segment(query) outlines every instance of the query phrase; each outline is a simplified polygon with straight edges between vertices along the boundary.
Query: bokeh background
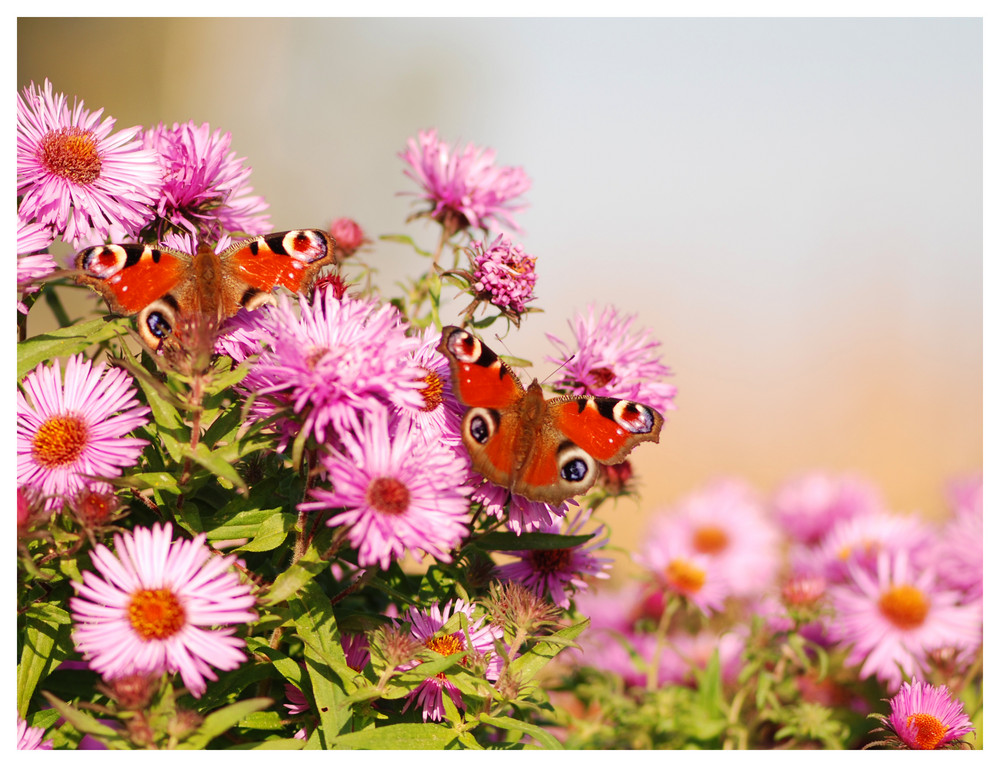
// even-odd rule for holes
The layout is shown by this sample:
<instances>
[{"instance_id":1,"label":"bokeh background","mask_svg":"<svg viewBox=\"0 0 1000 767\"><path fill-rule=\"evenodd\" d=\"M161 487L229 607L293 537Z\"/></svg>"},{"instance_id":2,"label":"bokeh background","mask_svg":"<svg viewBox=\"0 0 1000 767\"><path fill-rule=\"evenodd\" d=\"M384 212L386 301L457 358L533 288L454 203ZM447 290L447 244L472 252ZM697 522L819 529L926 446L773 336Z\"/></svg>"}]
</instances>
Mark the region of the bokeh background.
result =
<instances>
[{"instance_id":1,"label":"bokeh background","mask_svg":"<svg viewBox=\"0 0 1000 767\"><path fill-rule=\"evenodd\" d=\"M327 225L332 218L351 215L372 235L406 232L429 248L438 234L428 222L403 224L414 202L397 192L415 190L396 155L419 129L437 127L443 138L494 147L500 164L522 166L533 180L519 240L538 260L537 313L505 339L511 354L537 361L528 374L549 375L547 331L567 337L567 318L592 302L625 308L658 336L680 394L658 445L644 445L632 455L643 482L641 503L620 503L612 514L616 545L633 548L646 516L719 476L737 476L768 494L788 478L813 469L855 473L877 483L892 509L937 515L948 479L981 471L983 446L982 131L982 21L975 19L22 19L18 20L18 88L49 78L59 90L117 118L119 127L191 120L232 132L232 148L252 164L254 189L269 200L274 229ZM384 288L424 267L403 245L382 242L368 256ZM40 304L28 329L38 333L46 321Z\"/></svg>"}]
</instances>

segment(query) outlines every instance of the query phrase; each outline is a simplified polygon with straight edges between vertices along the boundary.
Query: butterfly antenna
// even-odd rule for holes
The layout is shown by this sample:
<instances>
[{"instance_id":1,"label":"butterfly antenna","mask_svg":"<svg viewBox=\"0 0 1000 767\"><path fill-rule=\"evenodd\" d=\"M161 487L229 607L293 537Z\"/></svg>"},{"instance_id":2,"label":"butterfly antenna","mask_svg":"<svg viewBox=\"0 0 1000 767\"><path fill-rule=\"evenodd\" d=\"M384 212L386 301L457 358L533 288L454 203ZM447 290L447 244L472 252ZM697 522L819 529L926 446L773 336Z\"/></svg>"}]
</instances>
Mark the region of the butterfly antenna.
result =
<instances>
[{"instance_id":1,"label":"butterfly antenna","mask_svg":"<svg viewBox=\"0 0 1000 767\"><path fill-rule=\"evenodd\" d=\"M551 378L564 368L575 358L576 354L572 354L566 359L541 382L545 383Z\"/></svg>"}]
</instances>

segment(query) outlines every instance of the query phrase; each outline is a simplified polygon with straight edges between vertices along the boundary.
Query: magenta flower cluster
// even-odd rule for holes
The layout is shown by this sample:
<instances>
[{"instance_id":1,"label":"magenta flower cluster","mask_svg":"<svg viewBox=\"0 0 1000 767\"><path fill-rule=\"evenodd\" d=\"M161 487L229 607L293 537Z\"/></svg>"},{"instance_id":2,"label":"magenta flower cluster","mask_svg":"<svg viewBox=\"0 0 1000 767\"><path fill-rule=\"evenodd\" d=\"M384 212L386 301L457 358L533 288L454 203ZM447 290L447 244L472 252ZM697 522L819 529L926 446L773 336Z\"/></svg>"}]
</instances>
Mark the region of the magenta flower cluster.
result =
<instances>
[{"instance_id":1,"label":"magenta flower cluster","mask_svg":"<svg viewBox=\"0 0 1000 767\"><path fill-rule=\"evenodd\" d=\"M518 314L525 312L527 303L534 299L534 290L537 277L535 270L535 258L525 253L521 246L512 242L504 235L499 235L488 247L481 241L473 241L470 247L470 255L473 265L473 288L478 295L501 309L509 309Z\"/></svg>"}]
</instances>

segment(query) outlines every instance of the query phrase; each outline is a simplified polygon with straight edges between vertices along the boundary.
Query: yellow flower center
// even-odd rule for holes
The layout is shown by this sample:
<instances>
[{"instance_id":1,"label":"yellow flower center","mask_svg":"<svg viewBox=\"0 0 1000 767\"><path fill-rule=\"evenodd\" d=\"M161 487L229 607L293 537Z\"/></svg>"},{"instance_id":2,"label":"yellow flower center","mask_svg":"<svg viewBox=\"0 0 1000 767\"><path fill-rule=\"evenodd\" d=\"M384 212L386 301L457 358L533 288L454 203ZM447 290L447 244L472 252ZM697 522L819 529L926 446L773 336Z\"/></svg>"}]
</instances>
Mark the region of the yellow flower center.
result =
<instances>
[{"instance_id":1,"label":"yellow flower center","mask_svg":"<svg viewBox=\"0 0 1000 767\"><path fill-rule=\"evenodd\" d=\"M919 713L910 715L907 719L907 726L911 728L915 746L920 749L931 750L935 749L945 736L947 729L939 719L931 714Z\"/></svg>"},{"instance_id":2,"label":"yellow flower center","mask_svg":"<svg viewBox=\"0 0 1000 767\"><path fill-rule=\"evenodd\" d=\"M912 585L905 585L895 586L883 593L879 601L879 607L883 615L898 628L905 630L912 630L923 624L929 610L929 605L923 593Z\"/></svg>"},{"instance_id":3,"label":"yellow flower center","mask_svg":"<svg viewBox=\"0 0 1000 767\"><path fill-rule=\"evenodd\" d=\"M177 633L184 626L186 614L175 594L169 589L140 590L134 594L128 608L129 621L137 634L146 642L153 639L164 640Z\"/></svg>"},{"instance_id":4,"label":"yellow flower center","mask_svg":"<svg viewBox=\"0 0 1000 767\"><path fill-rule=\"evenodd\" d=\"M444 383L440 376L434 371L427 371L426 376L422 379L425 385L421 393L424 400L423 412L431 412L438 408L443 402L443 397Z\"/></svg>"},{"instance_id":5,"label":"yellow flower center","mask_svg":"<svg viewBox=\"0 0 1000 767\"><path fill-rule=\"evenodd\" d=\"M459 634L448 634L448 635L432 637L424 641L425 647L445 656L464 650L464 644L463 637Z\"/></svg>"},{"instance_id":6,"label":"yellow flower center","mask_svg":"<svg viewBox=\"0 0 1000 767\"><path fill-rule=\"evenodd\" d=\"M715 526L704 526L696 529L693 539L693 545L697 552L708 554L718 554L727 548L729 540L728 536L723 529Z\"/></svg>"},{"instance_id":7,"label":"yellow flower center","mask_svg":"<svg viewBox=\"0 0 1000 767\"><path fill-rule=\"evenodd\" d=\"M90 184L100 177L102 163L96 139L92 131L73 126L49 132L41 139L38 154L39 161L51 172L77 184L84 185Z\"/></svg>"},{"instance_id":8,"label":"yellow flower center","mask_svg":"<svg viewBox=\"0 0 1000 767\"><path fill-rule=\"evenodd\" d=\"M82 418L74 414L63 414L48 418L38 430L32 442L32 453L35 460L44 468L53 468L71 464L79 458L87 444L88 430Z\"/></svg>"},{"instance_id":9,"label":"yellow flower center","mask_svg":"<svg viewBox=\"0 0 1000 767\"><path fill-rule=\"evenodd\" d=\"M673 588L680 592L690 594L697 593L704 585L706 578L706 572L687 561L682 559L673 559L667 567L665 574L667 581Z\"/></svg>"},{"instance_id":10,"label":"yellow flower center","mask_svg":"<svg viewBox=\"0 0 1000 767\"><path fill-rule=\"evenodd\" d=\"M395 515L405 512L409 506L410 494L405 484L392 477L380 477L371 481L366 492L366 500L369 506L380 512Z\"/></svg>"}]
</instances>

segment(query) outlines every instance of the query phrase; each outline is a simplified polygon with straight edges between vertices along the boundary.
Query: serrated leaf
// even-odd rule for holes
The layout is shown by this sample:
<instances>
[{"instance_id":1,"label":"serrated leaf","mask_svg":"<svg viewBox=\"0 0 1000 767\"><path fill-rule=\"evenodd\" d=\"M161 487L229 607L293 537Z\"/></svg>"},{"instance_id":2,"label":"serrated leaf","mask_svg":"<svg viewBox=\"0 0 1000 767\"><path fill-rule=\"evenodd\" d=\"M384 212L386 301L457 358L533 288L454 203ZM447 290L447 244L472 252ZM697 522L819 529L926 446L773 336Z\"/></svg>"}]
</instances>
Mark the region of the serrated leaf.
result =
<instances>
[{"instance_id":1,"label":"serrated leaf","mask_svg":"<svg viewBox=\"0 0 1000 767\"><path fill-rule=\"evenodd\" d=\"M478 717L481 722L503 729L524 733L534 738L545 748L557 750L563 750L562 744L550 733L541 727L506 716L496 717L482 714Z\"/></svg>"},{"instance_id":2,"label":"serrated leaf","mask_svg":"<svg viewBox=\"0 0 1000 767\"><path fill-rule=\"evenodd\" d=\"M92 345L111 339L123 334L130 321L126 318L106 319L100 318L83 322L32 337L17 344L17 375L19 380L27 373L41 363L60 357L67 357L85 350Z\"/></svg>"},{"instance_id":3,"label":"serrated leaf","mask_svg":"<svg viewBox=\"0 0 1000 767\"><path fill-rule=\"evenodd\" d=\"M330 742L330 747L336 749L401 750L439 750L454 746L458 735L455 730L436 724L403 723L368 729L339 736Z\"/></svg>"},{"instance_id":4,"label":"serrated leaf","mask_svg":"<svg viewBox=\"0 0 1000 767\"><path fill-rule=\"evenodd\" d=\"M207 716L197 730L188 738L177 746L178 749L190 750L195 749L204 749L210 741L234 727L251 714L271 706L274 701L268 698L253 698L237 702L213 712Z\"/></svg>"},{"instance_id":5,"label":"serrated leaf","mask_svg":"<svg viewBox=\"0 0 1000 767\"><path fill-rule=\"evenodd\" d=\"M581 545L592 539L594 535L563 535L548 533L525 533L519 536L511 532L497 531L489 533L475 540L475 544L482 549L490 551L547 550L566 549Z\"/></svg>"}]
</instances>

